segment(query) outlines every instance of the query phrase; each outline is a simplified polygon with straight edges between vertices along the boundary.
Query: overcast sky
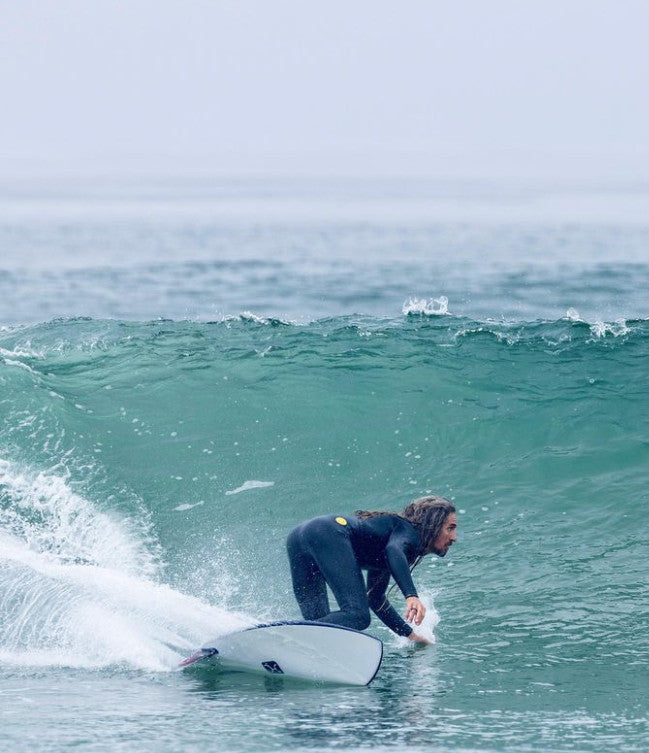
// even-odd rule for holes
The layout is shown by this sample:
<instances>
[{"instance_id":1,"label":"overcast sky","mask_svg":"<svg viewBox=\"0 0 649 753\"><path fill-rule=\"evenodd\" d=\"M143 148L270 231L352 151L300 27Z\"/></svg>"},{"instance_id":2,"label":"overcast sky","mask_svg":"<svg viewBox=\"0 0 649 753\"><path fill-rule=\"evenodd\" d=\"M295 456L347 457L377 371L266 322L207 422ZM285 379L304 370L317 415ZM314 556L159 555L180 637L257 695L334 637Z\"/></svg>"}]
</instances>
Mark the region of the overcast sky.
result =
<instances>
[{"instance_id":1,"label":"overcast sky","mask_svg":"<svg viewBox=\"0 0 649 753\"><path fill-rule=\"evenodd\" d=\"M649 179L649 0L325 0L0 0L0 169L5 176L24 172L156 172L393 174L454 175L555 175Z\"/></svg>"}]
</instances>

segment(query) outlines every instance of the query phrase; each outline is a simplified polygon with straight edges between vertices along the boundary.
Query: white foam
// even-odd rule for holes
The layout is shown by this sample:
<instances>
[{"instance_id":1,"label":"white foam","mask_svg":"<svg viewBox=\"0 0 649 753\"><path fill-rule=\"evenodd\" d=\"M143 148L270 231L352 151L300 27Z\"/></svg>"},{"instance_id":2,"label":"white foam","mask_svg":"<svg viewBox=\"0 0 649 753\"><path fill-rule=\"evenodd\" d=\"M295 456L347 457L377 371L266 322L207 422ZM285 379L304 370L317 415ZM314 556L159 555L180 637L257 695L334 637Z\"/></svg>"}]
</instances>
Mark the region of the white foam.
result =
<instances>
[{"instance_id":1,"label":"white foam","mask_svg":"<svg viewBox=\"0 0 649 753\"><path fill-rule=\"evenodd\" d=\"M204 504L204 501L200 501L194 504L184 503L179 505L174 508L173 507L174 511L186 511L202 505Z\"/></svg>"},{"instance_id":2,"label":"white foam","mask_svg":"<svg viewBox=\"0 0 649 753\"><path fill-rule=\"evenodd\" d=\"M610 334L616 337L627 334L631 331L624 319L619 319L614 322L608 323L601 321L597 321L590 326L590 330L594 337L599 339L605 337Z\"/></svg>"},{"instance_id":3,"label":"white foam","mask_svg":"<svg viewBox=\"0 0 649 753\"><path fill-rule=\"evenodd\" d=\"M157 566L155 558L140 538L131 531L125 521L100 511L88 500L70 489L66 472L34 472L0 459L0 487L6 502L2 525L3 530L18 537L35 550L66 561L82 561L150 576L155 573Z\"/></svg>"},{"instance_id":4,"label":"white foam","mask_svg":"<svg viewBox=\"0 0 649 753\"><path fill-rule=\"evenodd\" d=\"M577 321L583 321L580 316L579 312L575 309L571 307L566 311L565 318L571 321L579 322Z\"/></svg>"},{"instance_id":5,"label":"white foam","mask_svg":"<svg viewBox=\"0 0 649 753\"><path fill-rule=\"evenodd\" d=\"M621 317L613 322L606 322L602 320L596 320L590 323L581 317L578 311L573 308L569 308L566 313L565 318L570 321L577 322L588 323L592 335L597 339L606 337L609 333L615 337L628 334L631 331L625 319Z\"/></svg>"},{"instance_id":6,"label":"white foam","mask_svg":"<svg viewBox=\"0 0 649 753\"><path fill-rule=\"evenodd\" d=\"M113 570L89 565L61 565L15 544L5 562L3 581L10 577L14 591L18 583L22 597L11 607L3 598L3 617L6 627L2 635L2 654L5 661L22 664L45 663L69 666L99 667L120 664L135 668L161 671L175 667L180 657L200 645L206 638L250 625L253 620L210 605L174 590L168 586ZM6 538L2 543L4 553L8 548Z\"/></svg>"},{"instance_id":7,"label":"white foam","mask_svg":"<svg viewBox=\"0 0 649 753\"><path fill-rule=\"evenodd\" d=\"M36 373L32 368L23 362L12 359L4 357L4 363L8 366L21 368L33 374Z\"/></svg>"},{"instance_id":8,"label":"white foam","mask_svg":"<svg viewBox=\"0 0 649 753\"><path fill-rule=\"evenodd\" d=\"M423 593L418 596L426 609L426 614L421 624L417 625L410 623L415 632L426 639L432 644L436 643L436 638L434 633L434 629L440 621L440 616L435 608L432 593ZM395 635L395 644L400 647L412 646L413 642L409 638Z\"/></svg>"},{"instance_id":9,"label":"white foam","mask_svg":"<svg viewBox=\"0 0 649 753\"><path fill-rule=\"evenodd\" d=\"M157 558L150 546L145 528L132 527L125 521L99 511L92 503L70 489L65 478L53 472L32 473L0 459L0 499L4 505L0 526L0 662L20 665L101 667L119 665L156 671L175 668L180 658L209 638L253 624L252 618L213 606L156 580Z\"/></svg>"},{"instance_id":10,"label":"white foam","mask_svg":"<svg viewBox=\"0 0 649 753\"><path fill-rule=\"evenodd\" d=\"M229 490L224 493L227 495L232 495L236 494L253 489L269 487L274 486L274 481L262 481L250 480L245 482L240 486L232 490Z\"/></svg>"},{"instance_id":11,"label":"white foam","mask_svg":"<svg viewBox=\"0 0 649 753\"><path fill-rule=\"evenodd\" d=\"M402 313L406 315L439 316L448 314L448 299L445 295L435 299L419 299L415 297L411 297L403 304Z\"/></svg>"},{"instance_id":12,"label":"white foam","mask_svg":"<svg viewBox=\"0 0 649 753\"><path fill-rule=\"evenodd\" d=\"M12 358L43 358L44 356L43 352L31 349L31 343L27 341L22 348L17 347L12 350L0 347L0 356Z\"/></svg>"}]
</instances>

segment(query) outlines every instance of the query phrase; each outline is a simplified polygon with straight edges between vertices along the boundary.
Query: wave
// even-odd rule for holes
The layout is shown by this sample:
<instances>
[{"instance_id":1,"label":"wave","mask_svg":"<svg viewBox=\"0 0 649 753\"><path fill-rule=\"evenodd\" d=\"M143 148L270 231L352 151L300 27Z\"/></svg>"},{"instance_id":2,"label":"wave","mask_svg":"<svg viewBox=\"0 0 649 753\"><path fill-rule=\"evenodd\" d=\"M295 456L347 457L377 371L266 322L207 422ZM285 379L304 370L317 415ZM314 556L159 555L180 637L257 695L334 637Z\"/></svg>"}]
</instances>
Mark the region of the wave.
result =
<instances>
[{"instance_id":1,"label":"wave","mask_svg":"<svg viewBox=\"0 0 649 753\"><path fill-rule=\"evenodd\" d=\"M299 324L245 315L213 322L68 319L2 330L0 342L0 655L3 661L170 668L182 652L203 640L258 618L297 617L282 542L291 525L314 514L359 509L398 509L420 493L440 492L458 503L461 531L471 545L452 554L462 558L462 576L454 580L454 600L466 615L477 614L506 577L509 598L527 603L525 614L541 614L543 640L552 634L552 620L533 599L541 578L544 603L566 604L566 579L580 587L569 600L584 615L599 614L601 579L614 583L607 608L624 615L644 579L647 438L641 418L647 411L649 328L647 321L585 322L574 310L558 321L476 321L448 313L440 301L414 303L400 318L340 317ZM418 575L425 593L444 581L448 562L423 565ZM630 539L618 522L622 514L635 531ZM466 618L464 641L471 646L472 621Z\"/></svg>"}]
</instances>

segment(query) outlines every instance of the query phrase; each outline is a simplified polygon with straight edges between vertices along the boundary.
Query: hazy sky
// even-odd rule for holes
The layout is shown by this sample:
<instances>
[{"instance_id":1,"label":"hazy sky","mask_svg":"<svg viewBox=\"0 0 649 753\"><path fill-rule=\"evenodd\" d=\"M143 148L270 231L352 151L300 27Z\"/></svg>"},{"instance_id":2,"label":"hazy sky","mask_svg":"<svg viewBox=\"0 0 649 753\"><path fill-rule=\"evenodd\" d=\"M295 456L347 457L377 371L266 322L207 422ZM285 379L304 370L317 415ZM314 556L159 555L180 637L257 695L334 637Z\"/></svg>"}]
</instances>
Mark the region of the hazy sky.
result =
<instances>
[{"instance_id":1,"label":"hazy sky","mask_svg":"<svg viewBox=\"0 0 649 753\"><path fill-rule=\"evenodd\" d=\"M649 0L358 0L0 0L0 169L5 176L26 171L210 171L222 173L305 173L473 175L531 174L649 178Z\"/></svg>"}]
</instances>

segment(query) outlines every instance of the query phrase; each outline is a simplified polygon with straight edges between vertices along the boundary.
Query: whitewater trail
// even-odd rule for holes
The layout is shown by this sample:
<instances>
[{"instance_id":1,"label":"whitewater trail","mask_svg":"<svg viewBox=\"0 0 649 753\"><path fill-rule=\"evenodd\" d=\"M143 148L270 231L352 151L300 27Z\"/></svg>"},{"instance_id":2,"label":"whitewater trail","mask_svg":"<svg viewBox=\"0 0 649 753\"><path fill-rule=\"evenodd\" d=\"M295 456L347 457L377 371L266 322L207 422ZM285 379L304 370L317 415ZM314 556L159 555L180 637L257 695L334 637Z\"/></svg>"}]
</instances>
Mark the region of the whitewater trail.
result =
<instances>
[{"instance_id":1,"label":"whitewater trail","mask_svg":"<svg viewBox=\"0 0 649 753\"><path fill-rule=\"evenodd\" d=\"M0 463L1 526L0 531L0 660L8 664L99 668L114 665L157 671L175 668L178 658L207 638L253 624L252 619L203 602L154 579L157 563L138 539L137 533L115 517L96 510L91 502L69 489L64 479L51 473L18 471L4 459Z\"/></svg>"}]
</instances>

